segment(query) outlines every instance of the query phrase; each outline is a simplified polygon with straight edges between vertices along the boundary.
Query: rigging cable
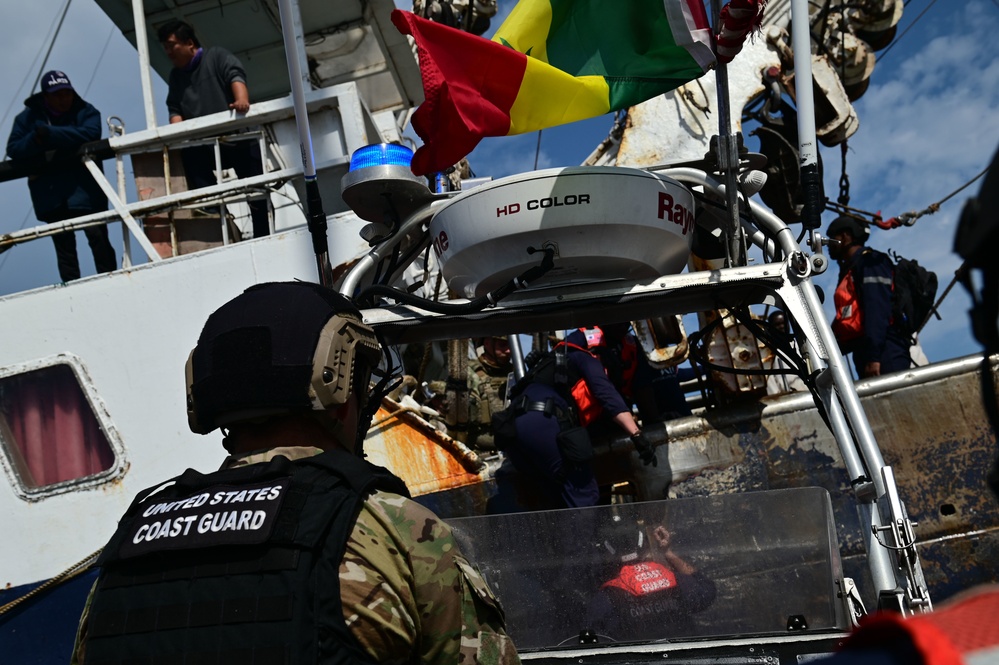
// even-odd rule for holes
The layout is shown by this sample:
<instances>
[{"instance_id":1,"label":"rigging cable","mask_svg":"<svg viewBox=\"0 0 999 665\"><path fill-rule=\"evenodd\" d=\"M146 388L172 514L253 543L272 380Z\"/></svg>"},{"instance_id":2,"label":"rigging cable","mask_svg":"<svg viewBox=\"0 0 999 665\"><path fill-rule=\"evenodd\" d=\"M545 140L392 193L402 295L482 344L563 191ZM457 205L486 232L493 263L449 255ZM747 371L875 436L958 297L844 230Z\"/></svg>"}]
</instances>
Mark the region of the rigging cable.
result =
<instances>
[{"instance_id":1,"label":"rigging cable","mask_svg":"<svg viewBox=\"0 0 999 665\"><path fill-rule=\"evenodd\" d=\"M908 25L901 35L899 35L875 58L875 63L880 62L883 58L908 32L926 13L936 2L938 0L931 0L929 5Z\"/></svg>"},{"instance_id":2,"label":"rigging cable","mask_svg":"<svg viewBox=\"0 0 999 665\"><path fill-rule=\"evenodd\" d=\"M96 75L100 68L100 65L106 53L111 40L115 32L116 27L112 25L109 35L98 59L94 67L94 70L83 92L83 96L87 96L91 86L96 77Z\"/></svg>"},{"instance_id":3,"label":"rigging cable","mask_svg":"<svg viewBox=\"0 0 999 665\"><path fill-rule=\"evenodd\" d=\"M887 220L883 219L880 211L872 212L850 206L841 202L826 201L826 210L832 211L864 221L868 223L872 223L884 230L889 230L903 226L912 226L918 218L938 211L941 205L982 177L986 173L987 168L937 202L929 204L924 210L906 212Z\"/></svg>"},{"instance_id":4,"label":"rigging cable","mask_svg":"<svg viewBox=\"0 0 999 665\"><path fill-rule=\"evenodd\" d=\"M964 261L955 272L954 276L942 294L933 305L923 321L916 327L915 334L918 335L935 314L940 320L939 308L956 283L964 280L969 269L968 261Z\"/></svg>"},{"instance_id":5,"label":"rigging cable","mask_svg":"<svg viewBox=\"0 0 999 665\"><path fill-rule=\"evenodd\" d=\"M44 68L47 62L68 10L71 0L66 0L65 4L60 14L52 37L48 41L48 49L42 61L42 66L35 78L29 91L34 89L34 85L41 77L44 72ZM7 118L17 102L18 92L24 87L31 70L30 65L26 70L25 76L17 88L11 102L0 121L0 126L6 126ZM32 64L36 62L41 52L40 50L33 59Z\"/></svg>"},{"instance_id":6,"label":"rigging cable","mask_svg":"<svg viewBox=\"0 0 999 665\"><path fill-rule=\"evenodd\" d=\"M907 212L883 221L878 214L874 218L874 223L880 228L887 230L893 229L903 225L908 226L912 226L917 219L925 215L936 213L940 208L941 205L985 175L988 169L988 166L970 180L943 198L939 201L929 204L924 210Z\"/></svg>"}]
</instances>

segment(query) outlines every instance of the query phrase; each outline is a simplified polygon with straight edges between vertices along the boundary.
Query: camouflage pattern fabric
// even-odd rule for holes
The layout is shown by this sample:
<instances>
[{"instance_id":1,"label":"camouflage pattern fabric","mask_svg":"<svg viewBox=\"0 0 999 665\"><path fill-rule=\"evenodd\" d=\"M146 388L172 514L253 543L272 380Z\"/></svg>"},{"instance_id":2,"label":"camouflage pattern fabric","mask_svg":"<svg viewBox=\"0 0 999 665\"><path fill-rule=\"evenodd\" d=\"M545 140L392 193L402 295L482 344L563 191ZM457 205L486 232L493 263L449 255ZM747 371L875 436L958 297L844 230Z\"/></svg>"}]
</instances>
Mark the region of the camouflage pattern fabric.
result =
<instances>
[{"instance_id":1,"label":"camouflage pattern fabric","mask_svg":"<svg viewBox=\"0 0 999 665\"><path fill-rule=\"evenodd\" d=\"M491 415L504 409L507 379L510 369L496 368L478 359L468 361L469 412L469 435L467 444L473 448L495 450L494 439L491 428Z\"/></svg>"},{"instance_id":2,"label":"camouflage pattern fabric","mask_svg":"<svg viewBox=\"0 0 999 665\"><path fill-rule=\"evenodd\" d=\"M363 504L340 566L341 599L346 623L362 647L379 663L460 663L464 665L513 665L520 662L511 639L505 633L504 618L498 602L477 570L460 553L449 526L428 509L405 497L378 491ZM294 460L321 452L315 448L278 448L225 461L226 467L265 462L279 454Z\"/></svg>"},{"instance_id":3,"label":"camouflage pattern fabric","mask_svg":"<svg viewBox=\"0 0 999 665\"><path fill-rule=\"evenodd\" d=\"M478 571L462 556L447 524L422 505L400 496L378 491L365 502L350 536L340 568L341 600L346 623L357 641L376 662L390 664L417 663L448 663L466 665L517 665L521 662L512 641L505 631L503 614L497 600ZM280 454L294 460L321 453L319 448L283 447L227 459L222 468L265 462ZM85 635L85 611L72 663L82 663L81 635Z\"/></svg>"}]
</instances>

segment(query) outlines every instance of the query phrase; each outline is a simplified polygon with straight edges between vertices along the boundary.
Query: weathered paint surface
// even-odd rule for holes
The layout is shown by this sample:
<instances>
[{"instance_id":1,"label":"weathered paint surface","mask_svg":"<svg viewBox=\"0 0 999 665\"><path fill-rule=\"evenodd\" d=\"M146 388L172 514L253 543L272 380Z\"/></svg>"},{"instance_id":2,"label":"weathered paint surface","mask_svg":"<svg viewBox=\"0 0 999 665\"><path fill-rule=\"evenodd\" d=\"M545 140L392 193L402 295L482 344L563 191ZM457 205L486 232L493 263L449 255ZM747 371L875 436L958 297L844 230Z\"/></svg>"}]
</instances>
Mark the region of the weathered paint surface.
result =
<instances>
[{"instance_id":1,"label":"weathered paint surface","mask_svg":"<svg viewBox=\"0 0 999 665\"><path fill-rule=\"evenodd\" d=\"M985 476L996 454L995 440L981 406L977 373L969 373L880 393L861 399L886 463L892 466L908 513L916 523L917 543L932 596L936 602L976 583L999 580L999 503L986 486ZM867 577L861 528L852 491L835 441L813 406L774 415L747 416L713 428L709 423L669 442L674 477L669 496L679 497L813 485L827 489L832 497L846 573L863 585Z\"/></svg>"},{"instance_id":2,"label":"weathered paint surface","mask_svg":"<svg viewBox=\"0 0 999 665\"><path fill-rule=\"evenodd\" d=\"M386 419L370 431L365 444L365 450L369 461L387 468L404 480L413 496L418 496L483 482L481 471L485 469L485 464L469 449L459 442L438 431L417 415L409 412L400 412L394 417ZM378 422L391 414L395 407L389 406L379 409L373 422Z\"/></svg>"}]
</instances>

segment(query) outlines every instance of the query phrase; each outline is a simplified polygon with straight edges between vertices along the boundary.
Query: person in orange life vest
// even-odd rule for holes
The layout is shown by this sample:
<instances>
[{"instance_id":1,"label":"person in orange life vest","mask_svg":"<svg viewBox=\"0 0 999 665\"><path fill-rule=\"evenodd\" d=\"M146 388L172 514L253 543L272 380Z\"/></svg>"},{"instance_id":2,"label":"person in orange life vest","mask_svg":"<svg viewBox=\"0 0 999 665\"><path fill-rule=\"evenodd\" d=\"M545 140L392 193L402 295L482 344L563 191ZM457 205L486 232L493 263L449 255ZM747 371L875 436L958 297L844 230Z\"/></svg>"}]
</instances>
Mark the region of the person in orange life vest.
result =
<instances>
[{"instance_id":1,"label":"person in orange life vest","mask_svg":"<svg viewBox=\"0 0 999 665\"><path fill-rule=\"evenodd\" d=\"M839 283L834 296L836 315L832 324L833 331L844 354L851 353L859 376L865 378L904 370L910 367L909 344L905 337L892 323L893 264L886 254L865 246L869 233L867 222L841 215L828 226L827 236L836 242L829 245L830 257L838 261L840 268Z\"/></svg>"},{"instance_id":2,"label":"person in orange life vest","mask_svg":"<svg viewBox=\"0 0 999 665\"><path fill-rule=\"evenodd\" d=\"M636 524L630 524L615 515L615 521L604 533L601 545L611 564L609 576L588 605L588 628L615 641L631 641L695 635L695 625L692 615L707 608L715 599L717 592L715 583L672 550L672 533L664 526L647 527Z\"/></svg>"},{"instance_id":3,"label":"person in orange life vest","mask_svg":"<svg viewBox=\"0 0 999 665\"><path fill-rule=\"evenodd\" d=\"M568 361L571 377L575 378L571 390L578 412L581 425L598 429L616 426L630 436L644 464L658 465L654 446L643 434L632 413L631 404L637 404L643 423L661 422L652 388L654 374L629 331L630 323L624 322L579 329L569 334L564 341L569 350Z\"/></svg>"},{"instance_id":4,"label":"person in orange life vest","mask_svg":"<svg viewBox=\"0 0 999 665\"><path fill-rule=\"evenodd\" d=\"M826 665L863 663L867 665L899 665L908 664L943 665L999 663L999 584L982 584L951 597L943 604L935 606L933 612L906 617L890 612L879 612L862 618L859 627L848 637L839 653L820 662ZM954 242L954 249L966 262L967 269L962 280L974 304L970 311L972 331L983 346L986 359L999 351L999 264L994 260L999 244L999 153L997 150L977 196L968 200L962 212ZM984 381L983 403L993 429L999 432L999 413L993 381ZM999 457L984 480L999 499Z\"/></svg>"},{"instance_id":5,"label":"person in orange life vest","mask_svg":"<svg viewBox=\"0 0 999 665\"><path fill-rule=\"evenodd\" d=\"M504 492L506 473L497 473L497 482L505 499L493 503L493 512L508 512L525 509L524 502L535 509L597 506L601 495L591 463L566 461L558 443L559 434L574 425L591 426L602 421L630 435L645 465L657 463L654 446L643 435L631 412L630 405L610 377L615 377L629 396L637 383L639 392L644 388L635 377L641 355L633 338L627 335L628 323L573 331L562 344L568 351L566 358L570 395L565 388L535 380L522 389L519 397L528 408L522 408L515 421L516 437L503 452L517 472L534 480L530 500L514 496L517 492ZM571 406L575 407L579 423L566 423ZM610 369L606 370L598 351L603 352Z\"/></svg>"}]
</instances>

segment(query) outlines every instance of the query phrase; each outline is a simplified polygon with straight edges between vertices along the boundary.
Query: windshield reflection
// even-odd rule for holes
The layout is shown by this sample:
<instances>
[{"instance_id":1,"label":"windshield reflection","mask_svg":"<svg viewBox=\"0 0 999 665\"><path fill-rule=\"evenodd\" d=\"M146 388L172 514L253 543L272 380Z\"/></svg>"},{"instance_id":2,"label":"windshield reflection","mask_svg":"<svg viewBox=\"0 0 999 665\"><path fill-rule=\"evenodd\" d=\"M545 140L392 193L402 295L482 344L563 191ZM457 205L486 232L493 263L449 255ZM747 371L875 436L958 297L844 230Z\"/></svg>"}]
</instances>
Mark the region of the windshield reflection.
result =
<instances>
[{"instance_id":1,"label":"windshield reflection","mask_svg":"<svg viewBox=\"0 0 999 665\"><path fill-rule=\"evenodd\" d=\"M642 642L726 635L785 633L789 630L821 631L846 628L836 599L836 581L842 576L828 492L820 488L802 488L740 494L448 520L466 555L478 566L503 604L509 632L522 651L590 643Z\"/></svg>"}]
</instances>

